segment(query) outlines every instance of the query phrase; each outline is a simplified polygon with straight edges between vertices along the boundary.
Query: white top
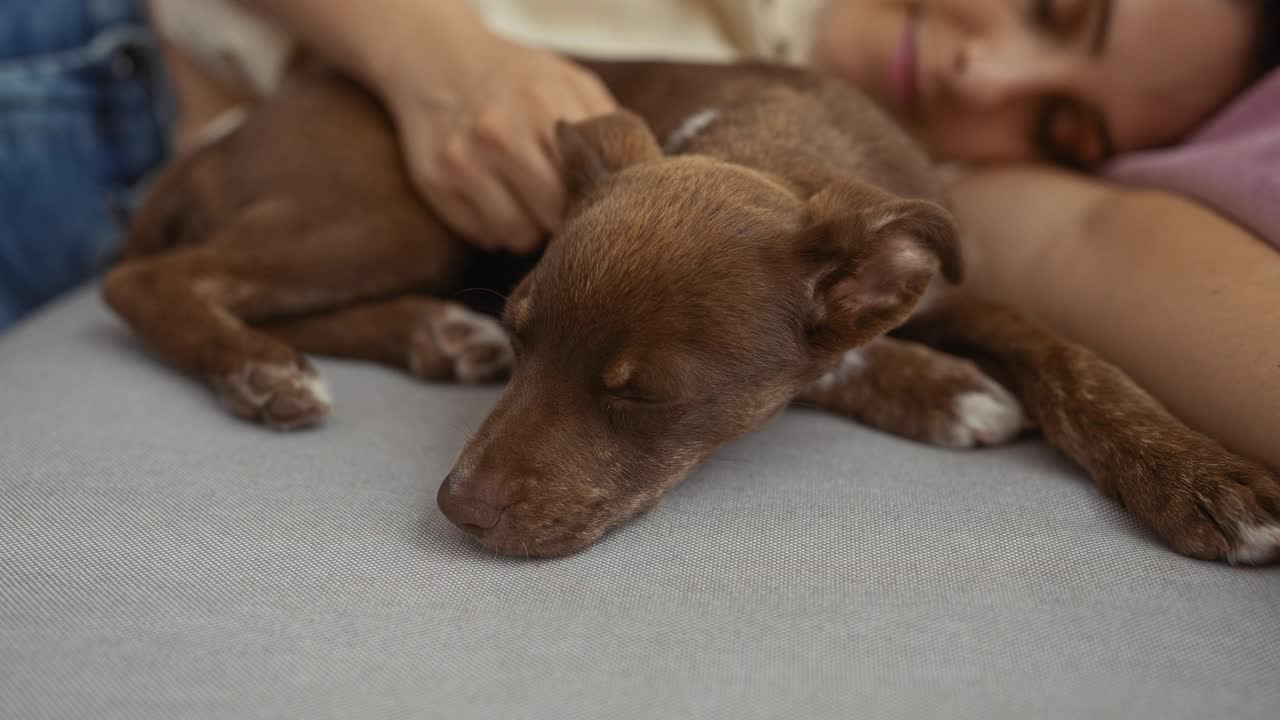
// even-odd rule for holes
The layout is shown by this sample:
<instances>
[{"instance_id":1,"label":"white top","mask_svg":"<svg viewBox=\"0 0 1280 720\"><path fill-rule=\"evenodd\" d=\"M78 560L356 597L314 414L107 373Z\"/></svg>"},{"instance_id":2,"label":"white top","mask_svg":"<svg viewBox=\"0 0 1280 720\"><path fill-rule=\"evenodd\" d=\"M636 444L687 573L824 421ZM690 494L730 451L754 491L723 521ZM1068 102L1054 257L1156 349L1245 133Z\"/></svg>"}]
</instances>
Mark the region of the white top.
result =
<instances>
[{"instance_id":1,"label":"white top","mask_svg":"<svg viewBox=\"0 0 1280 720\"><path fill-rule=\"evenodd\" d=\"M604 59L645 58L715 61L756 58L796 64L808 62L815 18L826 0L468 0L495 31L518 41L563 52ZM293 43L286 34L241 8L232 0L150 0L154 22L161 33L202 61L216 73L266 95L276 87Z\"/></svg>"}]
</instances>

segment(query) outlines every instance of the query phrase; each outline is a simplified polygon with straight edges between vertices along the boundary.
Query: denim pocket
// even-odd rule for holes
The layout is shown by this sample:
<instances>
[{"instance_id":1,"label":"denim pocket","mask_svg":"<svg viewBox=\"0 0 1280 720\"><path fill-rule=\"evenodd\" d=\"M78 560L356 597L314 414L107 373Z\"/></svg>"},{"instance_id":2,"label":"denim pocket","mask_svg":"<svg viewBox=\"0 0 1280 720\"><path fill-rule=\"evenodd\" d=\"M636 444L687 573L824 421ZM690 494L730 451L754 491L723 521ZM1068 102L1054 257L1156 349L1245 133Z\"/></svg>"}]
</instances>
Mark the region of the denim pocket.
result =
<instances>
[{"instance_id":1,"label":"denim pocket","mask_svg":"<svg viewBox=\"0 0 1280 720\"><path fill-rule=\"evenodd\" d=\"M82 46L0 60L0 303L20 312L88 279L115 252L121 232L122 209L131 207L139 185L168 155L174 108L153 34L139 24L115 24L95 32Z\"/></svg>"}]
</instances>

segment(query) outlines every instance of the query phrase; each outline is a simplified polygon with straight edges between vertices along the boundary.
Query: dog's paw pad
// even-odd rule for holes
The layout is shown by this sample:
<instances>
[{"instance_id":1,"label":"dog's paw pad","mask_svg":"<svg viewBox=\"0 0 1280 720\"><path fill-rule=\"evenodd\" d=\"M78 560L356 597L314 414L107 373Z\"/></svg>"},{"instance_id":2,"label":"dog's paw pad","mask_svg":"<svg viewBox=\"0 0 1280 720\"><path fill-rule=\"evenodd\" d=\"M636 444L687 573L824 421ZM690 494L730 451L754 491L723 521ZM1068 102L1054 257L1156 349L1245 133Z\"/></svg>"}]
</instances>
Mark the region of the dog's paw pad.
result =
<instances>
[{"instance_id":1,"label":"dog's paw pad","mask_svg":"<svg viewBox=\"0 0 1280 720\"><path fill-rule=\"evenodd\" d=\"M949 421L941 427L935 440L940 445L957 448L968 448L1008 443L1016 438L1030 425L1019 401L1003 387L994 383L987 383L983 389L960 393L953 399Z\"/></svg>"},{"instance_id":2,"label":"dog's paw pad","mask_svg":"<svg viewBox=\"0 0 1280 720\"><path fill-rule=\"evenodd\" d=\"M411 340L409 367L416 375L432 380L455 379L464 383L476 384L503 380L508 376L514 362L514 356L509 339L499 323L494 319L457 305L449 305L429 317L424 327L414 334Z\"/></svg>"},{"instance_id":3,"label":"dog's paw pad","mask_svg":"<svg viewBox=\"0 0 1280 720\"><path fill-rule=\"evenodd\" d=\"M292 364L248 363L238 371L229 375L214 379L214 387L226 405L239 417L260 421L269 427L281 430L291 430L319 424L328 415L332 407L332 400L326 385L312 369Z\"/></svg>"}]
</instances>

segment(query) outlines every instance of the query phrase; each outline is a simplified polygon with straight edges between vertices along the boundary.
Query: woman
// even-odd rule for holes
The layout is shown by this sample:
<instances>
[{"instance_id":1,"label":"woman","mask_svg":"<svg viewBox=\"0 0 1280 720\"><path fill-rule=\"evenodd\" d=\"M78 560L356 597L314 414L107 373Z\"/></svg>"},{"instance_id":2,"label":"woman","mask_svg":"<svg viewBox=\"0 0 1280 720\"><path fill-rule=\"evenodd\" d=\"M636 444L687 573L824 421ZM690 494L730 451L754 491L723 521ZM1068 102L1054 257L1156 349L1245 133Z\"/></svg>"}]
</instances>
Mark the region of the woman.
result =
<instances>
[{"instance_id":1,"label":"woman","mask_svg":"<svg viewBox=\"0 0 1280 720\"><path fill-rule=\"evenodd\" d=\"M1170 144L1193 130L1275 64L1276 3L1259 0L718 0L695 10L687 3L646 3L641 22L714 44L718 36L741 54L811 62L848 80L885 104L938 158L991 167L963 176L955 188L974 287L1095 348L1121 366L1191 423L1241 452L1280 468L1280 331L1280 259L1250 231L1188 198L1130 189L1040 165L993 167L998 163L1045 160L1087 169L1105 168L1113 155ZM548 27L593 13L604 23L628 11L624 2L521 2L517 0L369 0L361 4L308 0L243 0L359 78L381 96L398 124L409 165L424 197L457 229L481 246L528 252L558 223L564 200L549 132L556 118L578 119L610 110L615 102L593 76L552 53L498 36L473 9L520 11L526 19L549 15Z\"/></svg>"}]
</instances>

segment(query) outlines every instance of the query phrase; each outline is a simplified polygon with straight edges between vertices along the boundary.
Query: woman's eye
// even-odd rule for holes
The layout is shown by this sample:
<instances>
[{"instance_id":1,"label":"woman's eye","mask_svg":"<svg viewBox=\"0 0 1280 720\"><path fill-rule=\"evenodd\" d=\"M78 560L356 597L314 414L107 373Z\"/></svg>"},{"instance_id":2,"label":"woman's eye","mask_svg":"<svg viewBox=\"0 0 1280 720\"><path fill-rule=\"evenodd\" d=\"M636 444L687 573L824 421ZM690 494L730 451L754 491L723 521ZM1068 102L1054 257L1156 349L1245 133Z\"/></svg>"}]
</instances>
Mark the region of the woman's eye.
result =
<instances>
[{"instance_id":1,"label":"woman's eye","mask_svg":"<svg viewBox=\"0 0 1280 720\"><path fill-rule=\"evenodd\" d=\"M1033 21L1036 26L1056 33L1071 34L1084 18L1088 7L1088 0L1032 0L1032 11Z\"/></svg>"},{"instance_id":2,"label":"woman's eye","mask_svg":"<svg viewBox=\"0 0 1280 720\"><path fill-rule=\"evenodd\" d=\"M1049 161L1079 169L1092 169L1104 162L1112 152L1105 128L1097 116L1064 99L1054 99L1047 103L1043 112L1038 134L1038 143Z\"/></svg>"},{"instance_id":3,"label":"woman's eye","mask_svg":"<svg viewBox=\"0 0 1280 720\"><path fill-rule=\"evenodd\" d=\"M1032 0L1033 6L1033 18L1036 24L1041 27L1050 28L1054 28L1054 18L1055 0Z\"/></svg>"}]
</instances>

